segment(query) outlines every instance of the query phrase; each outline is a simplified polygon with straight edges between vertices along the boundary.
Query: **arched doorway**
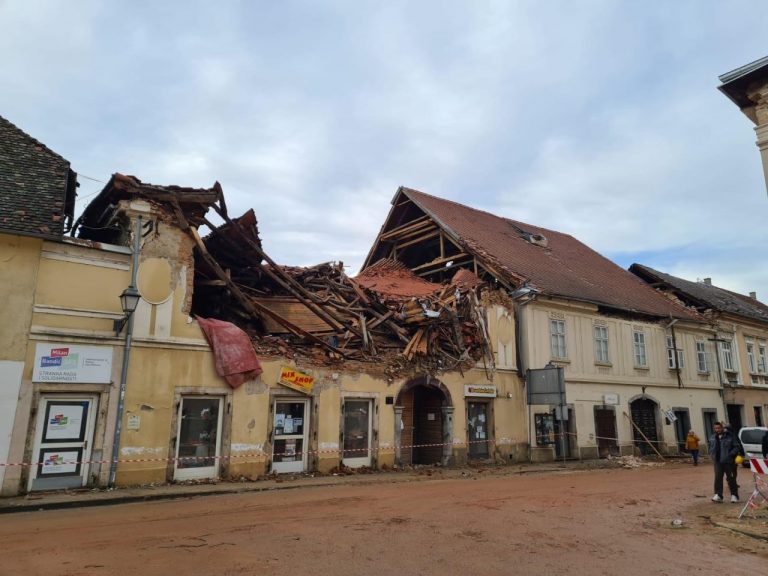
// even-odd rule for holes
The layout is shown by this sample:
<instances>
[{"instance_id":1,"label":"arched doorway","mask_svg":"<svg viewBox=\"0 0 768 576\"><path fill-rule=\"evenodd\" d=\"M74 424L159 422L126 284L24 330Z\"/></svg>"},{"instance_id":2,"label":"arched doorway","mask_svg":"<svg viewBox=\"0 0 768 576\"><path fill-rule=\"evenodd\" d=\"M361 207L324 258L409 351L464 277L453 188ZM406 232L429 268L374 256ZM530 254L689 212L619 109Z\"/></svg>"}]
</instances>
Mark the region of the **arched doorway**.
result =
<instances>
[{"instance_id":1,"label":"arched doorway","mask_svg":"<svg viewBox=\"0 0 768 576\"><path fill-rule=\"evenodd\" d=\"M631 417L634 423L633 430L633 436L635 444L643 455L655 453L654 449L648 444L649 440L658 451L658 443L657 412L658 404L654 401L646 396L642 396L630 402Z\"/></svg>"},{"instance_id":2,"label":"arched doorway","mask_svg":"<svg viewBox=\"0 0 768 576\"><path fill-rule=\"evenodd\" d=\"M423 377L407 382L399 392L396 403L396 410L400 417L396 419L396 437L399 437L399 459L402 464L448 464L452 453L453 419L453 408L449 391L440 381L429 377Z\"/></svg>"}]
</instances>

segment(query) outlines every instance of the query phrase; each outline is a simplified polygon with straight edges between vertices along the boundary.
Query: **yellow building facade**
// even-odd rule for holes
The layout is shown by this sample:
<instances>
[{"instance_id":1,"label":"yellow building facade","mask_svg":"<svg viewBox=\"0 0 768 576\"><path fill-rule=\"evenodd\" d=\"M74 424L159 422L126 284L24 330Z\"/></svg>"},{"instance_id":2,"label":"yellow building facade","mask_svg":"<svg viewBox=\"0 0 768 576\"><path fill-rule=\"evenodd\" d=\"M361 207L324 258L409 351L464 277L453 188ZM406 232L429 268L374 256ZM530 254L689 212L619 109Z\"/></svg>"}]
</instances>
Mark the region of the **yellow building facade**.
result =
<instances>
[{"instance_id":1,"label":"yellow building facade","mask_svg":"<svg viewBox=\"0 0 768 576\"><path fill-rule=\"evenodd\" d=\"M6 325L4 371L17 373L12 426L3 495L41 489L108 485L128 329L131 335L115 484L129 485L223 478L253 478L272 473L328 472L341 466L378 468L412 464L452 464L473 459L502 462L528 459L523 389L514 359L514 320L502 306L488 304L489 332L501 355L497 369L478 366L462 373L420 374L391 381L368 374L363 366L320 366L283 357L261 357L263 374L234 389L216 372L214 355L198 323L190 317L194 243L187 233L165 220L150 203L134 199L120 203L125 230L131 230L140 216L144 222L136 277L141 299L127 326L116 334L113 324L123 318L119 296L130 282L134 259L127 235L123 246L63 237L59 242L3 235L0 295L14 307ZM311 379L311 389L297 390L284 377L287 368ZM24 271L12 278L8 267Z\"/></svg>"}]
</instances>

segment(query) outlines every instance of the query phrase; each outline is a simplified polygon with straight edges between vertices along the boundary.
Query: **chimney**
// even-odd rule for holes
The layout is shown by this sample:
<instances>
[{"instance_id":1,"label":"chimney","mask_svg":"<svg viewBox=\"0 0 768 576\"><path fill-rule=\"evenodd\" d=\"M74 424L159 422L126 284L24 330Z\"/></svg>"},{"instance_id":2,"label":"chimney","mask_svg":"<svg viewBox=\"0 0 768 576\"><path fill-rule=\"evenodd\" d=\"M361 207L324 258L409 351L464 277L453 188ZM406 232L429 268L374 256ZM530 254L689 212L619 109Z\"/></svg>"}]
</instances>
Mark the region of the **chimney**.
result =
<instances>
[{"instance_id":1,"label":"chimney","mask_svg":"<svg viewBox=\"0 0 768 576\"><path fill-rule=\"evenodd\" d=\"M712 286L711 277L707 277L703 279L703 283L708 286Z\"/></svg>"},{"instance_id":2,"label":"chimney","mask_svg":"<svg viewBox=\"0 0 768 576\"><path fill-rule=\"evenodd\" d=\"M749 293L750 298L751 298L756 300L757 298L756 292L754 291L753 291Z\"/></svg>"}]
</instances>

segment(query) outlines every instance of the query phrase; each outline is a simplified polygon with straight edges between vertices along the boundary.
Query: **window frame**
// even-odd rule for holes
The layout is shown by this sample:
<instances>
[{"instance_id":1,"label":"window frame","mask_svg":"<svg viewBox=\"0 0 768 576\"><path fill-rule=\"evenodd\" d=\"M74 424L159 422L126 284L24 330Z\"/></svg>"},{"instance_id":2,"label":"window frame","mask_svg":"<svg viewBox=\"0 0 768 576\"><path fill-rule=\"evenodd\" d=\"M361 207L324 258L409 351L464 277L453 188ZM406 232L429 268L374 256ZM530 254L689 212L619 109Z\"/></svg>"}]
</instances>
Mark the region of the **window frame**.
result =
<instances>
[{"instance_id":1,"label":"window frame","mask_svg":"<svg viewBox=\"0 0 768 576\"><path fill-rule=\"evenodd\" d=\"M747 354L748 369L750 374L757 374L757 366L754 341L750 340L746 340L745 343Z\"/></svg>"},{"instance_id":2,"label":"window frame","mask_svg":"<svg viewBox=\"0 0 768 576\"><path fill-rule=\"evenodd\" d=\"M611 363L610 359L609 344L609 332L607 326L599 325L595 325L593 328L593 334L595 349L595 362L598 364L602 364L606 365ZM601 331L601 335L597 333Z\"/></svg>"},{"instance_id":3,"label":"window frame","mask_svg":"<svg viewBox=\"0 0 768 576\"><path fill-rule=\"evenodd\" d=\"M645 332L640 330L633 330L633 348L634 368L648 368L647 345L645 338Z\"/></svg>"},{"instance_id":4,"label":"window frame","mask_svg":"<svg viewBox=\"0 0 768 576\"><path fill-rule=\"evenodd\" d=\"M566 326L565 320L562 319L550 318L550 349L552 358L559 359L567 359Z\"/></svg>"},{"instance_id":5,"label":"window frame","mask_svg":"<svg viewBox=\"0 0 768 576\"><path fill-rule=\"evenodd\" d=\"M697 366L697 371L701 374L708 374L710 371L707 359L706 342L696 340L696 344Z\"/></svg>"},{"instance_id":6,"label":"window frame","mask_svg":"<svg viewBox=\"0 0 768 576\"><path fill-rule=\"evenodd\" d=\"M727 372L738 372L735 367L735 361L733 349L733 343L730 339L725 341L719 342L719 352L720 352L723 365L723 370Z\"/></svg>"},{"instance_id":7,"label":"window frame","mask_svg":"<svg viewBox=\"0 0 768 576\"><path fill-rule=\"evenodd\" d=\"M670 335L666 335L667 359L668 369L673 370L678 368L682 369L685 368L683 349L674 349L675 339ZM677 360L676 360L674 351L676 351Z\"/></svg>"}]
</instances>

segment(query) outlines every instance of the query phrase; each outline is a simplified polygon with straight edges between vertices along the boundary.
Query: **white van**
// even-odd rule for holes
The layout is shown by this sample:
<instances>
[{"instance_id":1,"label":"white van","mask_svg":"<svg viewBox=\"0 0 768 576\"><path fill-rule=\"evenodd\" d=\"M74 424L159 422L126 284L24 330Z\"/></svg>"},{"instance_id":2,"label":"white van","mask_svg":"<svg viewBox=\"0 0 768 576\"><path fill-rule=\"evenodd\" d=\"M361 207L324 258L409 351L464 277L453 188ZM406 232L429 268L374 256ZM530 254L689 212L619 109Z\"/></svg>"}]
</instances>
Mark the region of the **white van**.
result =
<instances>
[{"instance_id":1,"label":"white van","mask_svg":"<svg viewBox=\"0 0 768 576\"><path fill-rule=\"evenodd\" d=\"M749 458L762 458L762 441L763 437L768 431L768 427L742 427L739 432L739 439L744 448L745 453L743 467L749 467Z\"/></svg>"}]
</instances>

